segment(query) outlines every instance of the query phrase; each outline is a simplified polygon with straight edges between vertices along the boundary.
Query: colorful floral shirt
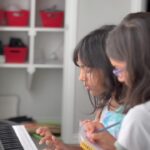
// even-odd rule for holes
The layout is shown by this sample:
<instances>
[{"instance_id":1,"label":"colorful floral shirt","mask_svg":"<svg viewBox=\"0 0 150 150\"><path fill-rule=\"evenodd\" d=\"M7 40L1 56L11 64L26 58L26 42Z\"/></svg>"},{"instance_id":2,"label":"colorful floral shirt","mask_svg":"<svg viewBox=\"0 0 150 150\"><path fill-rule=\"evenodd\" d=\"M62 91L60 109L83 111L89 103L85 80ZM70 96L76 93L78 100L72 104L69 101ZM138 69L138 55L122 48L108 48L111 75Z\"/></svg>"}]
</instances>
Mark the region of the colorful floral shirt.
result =
<instances>
[{"instance_id":1,"label":"colorful floral shirt","mask_svg":"<svg viewBox=\"0 0 150 150\"><path fill-rule=\"evenodd\" d=\"M121 106L119 108L114 111L112 111L108 110L108 109L107 105L103 110L101 116L100 123L101 123L105 126L103 127L107 127L114 124L118 122L121 122L115 126L110 128L107 130L110 134L116 138L118 138L118 136L121 126L121 124L123 120L125 115L123 114L124 108L121 104Z\"/></svg>"}]
</instances>

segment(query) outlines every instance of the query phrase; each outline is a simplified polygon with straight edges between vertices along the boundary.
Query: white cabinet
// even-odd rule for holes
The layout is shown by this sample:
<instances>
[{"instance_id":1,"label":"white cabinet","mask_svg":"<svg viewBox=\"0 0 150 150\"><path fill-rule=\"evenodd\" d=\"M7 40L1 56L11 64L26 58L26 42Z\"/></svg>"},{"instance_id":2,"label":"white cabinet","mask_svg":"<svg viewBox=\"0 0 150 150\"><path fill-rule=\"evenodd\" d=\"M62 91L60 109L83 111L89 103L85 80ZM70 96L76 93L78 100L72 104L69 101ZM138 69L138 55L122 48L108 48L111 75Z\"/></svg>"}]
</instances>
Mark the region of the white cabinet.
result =
<instances>
[{"instance_id":1,"label":"white cabinet","mask_svg":"<svg viewBox=\"0 0 150 150\"><path fill-rule=\"evenodd\" d=\"M44 27L40 15L40 10L50 9L56 5L56 9L61 11L65 14L66 10L66 1L64 0L14 0L0 0L0 9L6 11L11 10L15 11L19 9L24 9L29 11L29 22L27 26L11 26L6 22L6 18L4 17L3 24L0 25L0 39L4 46L9 44L11 38L13 37L20 38L27 47L28 49L28 56L25 62L21 63L8 62L0 63L0 76L1 74L0 83L1 83L0 90L0 95L16 95L19 99L19 115L26 115L31 116L37 120L43 121L47 121L49 120L61 122L61 109L62 99L63 77L63 72L64 66L63 62L65 50L64 49L65 34L66 30L65 25L65 16L64 17L64 22L62 27Z\"/></svg>"},{"instance_id":2,"label":"white cabinet","mask_svg":"<svg viewBox=\"0 0 150 150\"><path fill-rule=\"evenodd\" d=\"M1 67L25 67L27 68L29 73L32 73L31 68L34 70L34 69L39 68L62 68L63 66L63 60L64 38L64 34L65 30L64 26L58 28L56 27L43 27L42 25L42 21L40 15L40 11L45 9L49 9L55 6L56 6L57 9L65 12L65 0L49 0L51 1L43 0L25 0L27 1L21 0L1 0L1 7L5 10L10 9L14 9L19 8L29 10L30 14L29 21L29 25L24 27L14 26L8 26L4 24L3 26L0 26L0 31L1 33L0 38L1 39L4 45L8 44L10 37L17 37L21 38L24 43L28 46L28 59L26 63L20 64L9 63L0 64Z\"/></svg>"},{"instance_id":3,"label":"white cabinet","mask_svg":"<svg viewBox=\"0 0 150 150\"><path fill-rule=\"evenodd\" d=\"M43 27L42 24L40 14L40 10L47 9L53 7L55 4L59 10L66 12L66 4L65 0L10 0L0 0L0 8L4 10L8 8L14 9L16 6L23 9L27 9L30 13L29 22L28 26L23 27L15 26L8 26L5 21L0 27L0 39L4 46L9 44L10 38L15 37L20 38L23 42L28 48L28 56L26 61L22 63L9 63L5 62L0 64L0 95L16 95L20 99L19 106L19 115L26 115L33 116L33 118L38 119L42 121L46 121L50 120L57 121L61 122L61 108L62 98L63 76L63 70L65 67L63 60L66 52L64 49L65 35L66 30L65 25L65 16L64 19L64 25L61 27ZM70 56L67 55L67 57L72 57Z\"/></svg>"}]
</instances>

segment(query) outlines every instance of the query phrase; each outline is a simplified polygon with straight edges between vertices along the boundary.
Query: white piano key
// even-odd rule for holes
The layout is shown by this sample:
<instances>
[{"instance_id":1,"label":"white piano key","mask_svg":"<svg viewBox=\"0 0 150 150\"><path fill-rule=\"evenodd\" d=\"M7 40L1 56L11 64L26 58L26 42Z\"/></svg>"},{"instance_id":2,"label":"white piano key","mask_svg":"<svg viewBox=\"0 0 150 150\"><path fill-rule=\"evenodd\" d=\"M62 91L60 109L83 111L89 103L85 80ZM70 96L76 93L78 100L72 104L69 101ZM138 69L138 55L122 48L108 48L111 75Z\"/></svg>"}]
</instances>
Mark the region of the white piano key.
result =
<instances>
[{"instance_id":1,"label":"white piano key","mask_svg":"<svg viewBox=\"0 0 150 150\"><path fill-rule=\"evenodd\" d=\"M12 126L16 134L19 139L19 140L22 145L24 149L25 150L38 150L33 141L32 140L32 139L23 125L14 125Z\"/></svg>"}]
</instances>

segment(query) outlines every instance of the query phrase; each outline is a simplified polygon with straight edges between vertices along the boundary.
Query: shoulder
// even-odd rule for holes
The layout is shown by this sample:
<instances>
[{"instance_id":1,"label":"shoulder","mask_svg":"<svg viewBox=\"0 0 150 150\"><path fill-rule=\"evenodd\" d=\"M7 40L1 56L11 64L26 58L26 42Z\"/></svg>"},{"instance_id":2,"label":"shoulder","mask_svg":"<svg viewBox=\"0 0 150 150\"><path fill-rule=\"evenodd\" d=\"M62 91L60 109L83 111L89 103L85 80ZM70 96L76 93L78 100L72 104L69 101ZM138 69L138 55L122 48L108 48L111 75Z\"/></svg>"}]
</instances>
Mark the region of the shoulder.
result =
<instances>
[{"instance_id":1,"label":"shoulder","mask_svg":"<svg viewBox=\"0 0 150 150\"><path fill-rule=\"evenodd\" d=\"M149 123L150 117L150 102L146 102L148 103L141 104L134 107L128 112L123 121L119 135L118 142L120 144L127 149L133 149L140 150L145 148L143 147L149 147L150 145L150 138L149 140L150 134L150 121ZM136 135L136 139L135 137Z\"/></svg>"},{"instance_id":2,"label":"shoulder","mask_svg":"<svg viewBox=\"0 0 150 150\"><path fill-rule=\"evenodd\" d=\"M134 107L130 110L129 111L126 116L124 120L125 122L130 120L131 122L138 123L142 123L144 121L145 123L145 119L150 119L150 102L146 102L148 103L141 104Z\"/></svg>"}]
</instances>

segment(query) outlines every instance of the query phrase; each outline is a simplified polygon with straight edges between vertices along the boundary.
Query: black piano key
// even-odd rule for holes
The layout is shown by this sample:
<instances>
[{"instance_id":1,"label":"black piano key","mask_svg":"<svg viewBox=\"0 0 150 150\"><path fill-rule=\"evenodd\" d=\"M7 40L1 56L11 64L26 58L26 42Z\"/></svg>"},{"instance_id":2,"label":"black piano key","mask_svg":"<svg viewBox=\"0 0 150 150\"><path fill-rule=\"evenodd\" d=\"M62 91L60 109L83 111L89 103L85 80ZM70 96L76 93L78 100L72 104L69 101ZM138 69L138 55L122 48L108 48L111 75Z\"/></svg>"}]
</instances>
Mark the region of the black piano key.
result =
<instances>
[{"instance_id":1,"label":"black piano key","mask_svg":"<svg viewBox=\"0 0 150 150\"><path fill-rule=\"evenodd\" d=\"M2 143L0 139L0 150L4 150L3 144Z\"/></svg>"},{"instance_id":2,"label":"black piano key","mask_svg":"<svg viewBox=\"0 0 150 150\"><path fill-rule=\"evenodd\" d=\"M1 123L0 121L0 139L1 143L0 141L1 145L0 150L24 150L16 134L11 125L10 125L6 123Z\"/></svg>"}]
</instances>

